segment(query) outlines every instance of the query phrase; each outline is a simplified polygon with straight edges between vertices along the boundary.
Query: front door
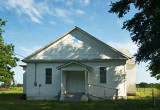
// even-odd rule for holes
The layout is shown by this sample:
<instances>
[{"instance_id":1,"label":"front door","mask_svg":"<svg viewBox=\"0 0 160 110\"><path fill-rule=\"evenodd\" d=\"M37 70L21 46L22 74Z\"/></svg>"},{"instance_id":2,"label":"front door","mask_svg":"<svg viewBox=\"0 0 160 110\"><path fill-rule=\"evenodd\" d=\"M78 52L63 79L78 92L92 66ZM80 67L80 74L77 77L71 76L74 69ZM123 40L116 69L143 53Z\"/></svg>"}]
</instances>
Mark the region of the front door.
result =
<instances>
[{"instance_id":1,"label":"front door","mask_svg":"<svg viewBox=\"0 0 160 110\"><path fill-rule=\"evenodd\" d=\"M66 75L66 89L67 93L85 93L85 72L83 71L69 71L71 72L67 72Z\"/></svg>"}]
</instances>

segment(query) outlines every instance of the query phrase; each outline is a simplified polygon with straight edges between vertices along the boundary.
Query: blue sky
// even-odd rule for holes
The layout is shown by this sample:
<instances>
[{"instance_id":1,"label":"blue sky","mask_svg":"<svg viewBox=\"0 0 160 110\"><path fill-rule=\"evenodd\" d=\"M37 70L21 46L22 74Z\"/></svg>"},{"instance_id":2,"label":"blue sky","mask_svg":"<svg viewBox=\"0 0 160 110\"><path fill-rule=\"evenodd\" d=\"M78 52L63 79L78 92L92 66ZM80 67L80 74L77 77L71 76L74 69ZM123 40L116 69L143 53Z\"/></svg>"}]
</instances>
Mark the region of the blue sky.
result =
<instances>
[{"instance_id":1,"label":"blue sky","mask_svg":"<svg viewBox=\"0 0 160 110\"><path fill-rule=\"evenodd\" d=\"M110 8L110 1L117 1L115 0L17 0L0 0L0 18L8 21L6 26L2 28L7 31L3 35L5 42L9 43L13 43L15 46L15 53L19 54L25 57L27 56L36 50L50 42L66 32L75 26L77 26L99 39L104 42L117 49L122 48L126 48L130 49L131 53L133 54L137 51L137 46L131 41L130 34L128 31L121 29L123 22L124 21L133 17L134 13L138 10L132 9L124 18L118 19L117 15L108 13L108 11ZM137 72L136 77L137 83L143 82L154 83L159 82L155 78L151 78L149 72L146 67L147 64L142 63L136 67ZM18 66L12 70L16 71L15 72L15 80L19 83L23 83L22 68ZM23 62L18 62L19 65ZM22 60L23 58L18 56Z\"/></svg>"}]
</instances>

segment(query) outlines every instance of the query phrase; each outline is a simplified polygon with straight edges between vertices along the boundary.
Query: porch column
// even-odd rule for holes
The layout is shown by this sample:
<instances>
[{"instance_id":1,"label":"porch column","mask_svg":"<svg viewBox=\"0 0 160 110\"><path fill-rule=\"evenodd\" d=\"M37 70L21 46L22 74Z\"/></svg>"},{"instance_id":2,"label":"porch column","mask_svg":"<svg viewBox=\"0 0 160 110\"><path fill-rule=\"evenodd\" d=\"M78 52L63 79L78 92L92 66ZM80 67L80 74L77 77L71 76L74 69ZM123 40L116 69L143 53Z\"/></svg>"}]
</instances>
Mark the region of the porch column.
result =
<instances>
[{"instance_id":1,"label":"porch column","mask_svg":"<svg viewBox=\"0 0 160 110\"><path fill-rule=\"evenodd\" d=\"M85 71L85 94L88 94L88 73L86 68Z\"/></svg>"},{"instance_id":2,"label":"porch column","mask_svg":"<svg viewBox=\"0 0 160 110\"><path fill-rule=\"evenodd\" d=\"M64 101L65 96L64 91L64 83L63 72L64 71L60 70L61 78L61 92L60 101Z\"/></svg>"},{"instance_id":3,"label":"porch column","mask_svg":"<svg viewBox=\"0 0 160 110\"><path fill-rule=\"evenodd\" d=\"M63 71L61 69L61 94L64 94L64 81L63 78L64 80L63 75Z\"/></svg>"}]
</instances>

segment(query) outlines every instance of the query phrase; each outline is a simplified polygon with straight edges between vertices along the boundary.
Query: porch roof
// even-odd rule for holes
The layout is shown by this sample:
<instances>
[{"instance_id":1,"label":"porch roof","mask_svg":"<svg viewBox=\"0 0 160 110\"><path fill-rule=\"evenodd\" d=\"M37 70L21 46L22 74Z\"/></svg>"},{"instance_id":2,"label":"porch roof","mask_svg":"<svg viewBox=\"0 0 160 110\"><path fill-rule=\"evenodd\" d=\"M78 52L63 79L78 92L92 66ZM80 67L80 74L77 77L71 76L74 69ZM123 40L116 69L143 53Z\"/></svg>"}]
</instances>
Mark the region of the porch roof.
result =
<instances>
[{"instance_id":1,"label":"porch roof","mask_svg":"<svg viewBox=\"0 0 160 110\"><path fill-rule=\"evenodd\" d=\"M64 67L68 66L72 64L76 64L80 66L84 67L88 70L93 70L93 68L84 64L83 64L79 62L73 61L59 66L56 68L59 69L59 70Z\"/></svg>"}]
</instances>

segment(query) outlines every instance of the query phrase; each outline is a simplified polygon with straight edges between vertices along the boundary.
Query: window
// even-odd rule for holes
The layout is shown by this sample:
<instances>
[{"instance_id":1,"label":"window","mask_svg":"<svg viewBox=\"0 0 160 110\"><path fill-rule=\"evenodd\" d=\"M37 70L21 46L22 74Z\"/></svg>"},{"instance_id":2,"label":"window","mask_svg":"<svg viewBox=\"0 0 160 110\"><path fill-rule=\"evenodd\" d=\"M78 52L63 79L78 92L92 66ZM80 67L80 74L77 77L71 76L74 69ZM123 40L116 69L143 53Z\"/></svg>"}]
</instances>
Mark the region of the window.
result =
<instances>
[{"instance_id":1,"label":"window","mask_svg":"<svg viewBox=\"0 0 160 110\"><path fill-rule=\"evenodd\" d=\"M106 83L106 67L100 67L100 83Z\"/></svg>"},{"instance_id":2,"label":"window","mask_svg":"<svg viewBox=\"0 0 160 110\"><path fill-rule=\"evenodd\" d=\"M46 84L51 84L52 82L52 68L46 68Z\"/></svg>"}]
</instances>

